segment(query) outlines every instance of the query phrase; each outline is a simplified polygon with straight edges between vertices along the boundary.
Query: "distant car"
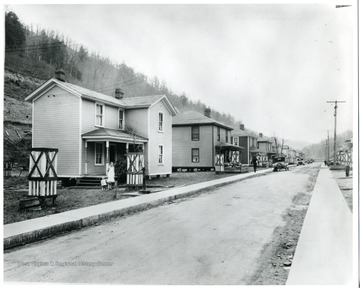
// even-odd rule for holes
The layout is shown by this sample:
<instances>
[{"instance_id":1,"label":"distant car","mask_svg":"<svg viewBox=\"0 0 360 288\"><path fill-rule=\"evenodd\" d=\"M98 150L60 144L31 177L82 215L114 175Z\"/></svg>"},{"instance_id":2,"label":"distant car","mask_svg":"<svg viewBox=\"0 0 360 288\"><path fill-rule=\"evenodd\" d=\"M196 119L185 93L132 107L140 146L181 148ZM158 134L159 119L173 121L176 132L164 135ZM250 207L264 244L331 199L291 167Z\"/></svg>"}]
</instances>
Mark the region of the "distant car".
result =
<instances>
[{"instance_id":1,"label":"distant car","mask_svg":"<svg viewBox=\"0 0 360 288\"><path fill-rule=\"evenodd\" d=\"M301 159L298 159L297 162L297 166L301 165L305 165L304 161L301 157Z\"/></svg>"},{"instance_id":2,"label":"distant car","mask_svg":"<svg viewBox=\"0 0 360 288\"><path fill-rule=\"evenodd\" d=\"M278 171L282 169L289 171L288 165L289 164L285 162L285 157L274 157L273 162L273 170L274 172Z\"/></svg>"}]
</instances>

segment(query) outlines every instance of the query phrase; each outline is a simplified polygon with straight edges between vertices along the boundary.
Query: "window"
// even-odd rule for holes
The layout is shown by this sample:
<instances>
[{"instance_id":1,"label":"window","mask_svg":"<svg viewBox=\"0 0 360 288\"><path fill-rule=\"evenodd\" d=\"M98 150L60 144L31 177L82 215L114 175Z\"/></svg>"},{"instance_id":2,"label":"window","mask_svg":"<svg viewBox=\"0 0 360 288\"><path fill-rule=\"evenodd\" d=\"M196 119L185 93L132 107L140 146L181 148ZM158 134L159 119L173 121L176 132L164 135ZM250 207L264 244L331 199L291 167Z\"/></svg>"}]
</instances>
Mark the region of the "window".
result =
<instances>
[{"instance_id":1,"label":"window","mask_svg":"<svg viewBox=\"0 0 360 288\"><path fill-rule=\"evenodd\" d=\"M103 143L95 143L95 165L101 165L105 164L103 162Z\"/></svg>"},{"instance_id":2,"label":"window","mask_svg":"<svg viewBox=\"0 0 360 288\"><path fill-rule=\"evenodd\" d=\"M163 145L159 145L159 164L163 164Z\"/></svg>"},{"instance_id":3,"label":"window","mask_svg":"<svg viewBox=\"0 0 360 288\"><path fill-rule=\"evenodd\" d=\"M200 136L199 133L199 126L192 126L191 129L192 141L199 141Z\"/></svg>"},{"instance_id":4,"label":"window","mask_svg":"<svg viewBox=\"0 0 360 288\"><path fill-rule=\"evenodd\" d=\"M234 145L238 145L238 137L234 137Z\"/></svg>"},{"instance_id":5,"label":"window","mask_svg":"<svg viewBox=\"0 0 360 288\"><path fill-rule=\"evenodd\" d=\"M227 144L228 142L228 131L226 129L226 137L225 140Z\"/></svg>"},{"instance_id":6,"label":"window","mask_svg":"<svg viewBox=\"0 0 360 288\"><path fill-rule=\"evenodd\" d=\"M192 161L193 163L197 163L201 162L199 160L199 148L193 148L192 151L192 155L191 153L192 157Z\"/></svg>"},{"instance_id":7,"label":"window","mask_svg":"<svg viewBox=\"0 0 360 288\"><path fill-rule=\"evenodd\" d=\"M217 141L220 141L220 127L217 127Z\"/></svg>"},{"instance_id":8,"label":"window","mask_svg":"<svg viewBox=\"0 0 360 288\"><path fill-rule=\"evenodd\" d=\"M124 120L125 122L124 115L124 110L120 109L118 111L119 115L118 113L119 124L118 122L119 125L119 129L121 130L124 130Z\"/></svg>"},{"instance_id":9,"label":"window","mask_svg":"<svg viewBox=\"0 0 360 288\"><path fill-rule=\"evenodd\" d=\"M163 114L161 111L159 114L159 131L163 131Z\"/></svg>"},{"instance_id":10,"label":"window","mask_svg":"<svg viewBox=\"0 0 360 288\"><path fill-rule=\"evenodd\" d=\"M231 141L230 139L232 145L233 143L234 145L234 137L232 136L230 137Z\"/></svg>"},{"instance_id":11,"label":"window","mask_svg":"<svg viewBox=\"0 0 360 288\"><path fill-rule=\"evenodd\" d=\"M104 118L103 120L104 112L104 105L102 104L97 104L96 102L96 112L95 110L96 116L95 125L98 126L102 126L100 127L104 126L103 123Z\"/></svg>"}]
</instances>

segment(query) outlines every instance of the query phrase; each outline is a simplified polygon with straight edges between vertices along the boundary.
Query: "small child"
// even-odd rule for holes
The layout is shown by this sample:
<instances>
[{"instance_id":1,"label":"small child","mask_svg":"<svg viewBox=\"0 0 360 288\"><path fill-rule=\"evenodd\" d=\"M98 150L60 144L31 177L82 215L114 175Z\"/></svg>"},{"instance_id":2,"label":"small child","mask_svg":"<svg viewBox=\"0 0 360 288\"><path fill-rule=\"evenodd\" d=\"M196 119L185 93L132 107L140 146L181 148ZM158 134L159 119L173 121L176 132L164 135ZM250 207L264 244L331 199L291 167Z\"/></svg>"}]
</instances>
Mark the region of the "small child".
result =
<instances>
[{"instance_id":1,"label":"small child","mask_svg":"<svg viewBox=\"0 0 360 288\"><path fill-rule=\"evenodd\" d=\"M101 181L101 184L102 190L106 190L107 184L107 182L106 177L103 177Z\"/></svg>"}]
</instances>

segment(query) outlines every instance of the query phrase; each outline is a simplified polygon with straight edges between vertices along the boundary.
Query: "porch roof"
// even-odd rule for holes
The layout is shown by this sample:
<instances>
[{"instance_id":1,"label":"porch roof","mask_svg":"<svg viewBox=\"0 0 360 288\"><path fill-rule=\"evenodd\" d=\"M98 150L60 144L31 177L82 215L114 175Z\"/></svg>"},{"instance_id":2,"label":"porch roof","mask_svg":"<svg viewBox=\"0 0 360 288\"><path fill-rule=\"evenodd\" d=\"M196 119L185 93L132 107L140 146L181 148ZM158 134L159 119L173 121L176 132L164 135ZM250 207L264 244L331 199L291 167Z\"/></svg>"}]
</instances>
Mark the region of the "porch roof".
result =
<instances>
[{"instance_id":1,"label":"porch roof","mask_svg":"<svg viewBox=\"0 0 360 288\"><path fill-rule=\"evenodd\" d=\"M114 140L118 140L128 142L141 142L143 143L148 141L148 139L144 137L126 132L127 131L113 129L105 128L98 128L94 130L83 134L82 137L83 139L100 140L107 140L105 139Z\"/></svg>"},{"instance_id":2,"label":"porch roof","mask_svg":"<svg viewBox=\"0 0 360 288\"><path fill-rule=\"evenodd\" d=\"M235 145L222 142L219 142L214 146L221 149L220 150L224 151L226 150L239 151L246 148L239 146Z\"/></svg>"}]
</instances>

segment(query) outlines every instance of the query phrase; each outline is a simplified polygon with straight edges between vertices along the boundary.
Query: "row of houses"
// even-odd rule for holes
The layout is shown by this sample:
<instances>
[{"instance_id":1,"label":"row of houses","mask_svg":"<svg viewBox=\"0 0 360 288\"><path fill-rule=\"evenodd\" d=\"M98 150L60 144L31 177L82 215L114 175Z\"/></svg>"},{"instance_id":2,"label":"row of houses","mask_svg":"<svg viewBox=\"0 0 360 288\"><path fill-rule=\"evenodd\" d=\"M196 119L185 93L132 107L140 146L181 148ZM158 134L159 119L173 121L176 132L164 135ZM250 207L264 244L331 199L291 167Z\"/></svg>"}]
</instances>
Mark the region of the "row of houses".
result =
<instances>
[{"instance_id":1,"label":"row of houses","mask_svg":"<svg viewBox=\"0 0 360 288\"><path fill-rule=\"evenodd\" d=\"M58 70L56 75L30 94L25 100L32 103L32 148L55 148L59 150L57 162L58 176L66 178L74 178L106 175L106 171L110 162L115 162L128 153L135 152L143 154L143 162L149 176L171 175L172 171L180 168L191 169L214 169L222 160L222 164L250 164L253 156L257 155L261 165L267 165L276 152L271 138L266 137L261 134L257 135L242 125L236 129L211 118L211 109L206 109L203 114L192 111L179 113L165 95L156 95L136 97L124 97L120 89L115 89L114 96L106 95L66 82L64 71ZM283 150L291 152L288 148Z\"/></svg>"}]
</instances>

